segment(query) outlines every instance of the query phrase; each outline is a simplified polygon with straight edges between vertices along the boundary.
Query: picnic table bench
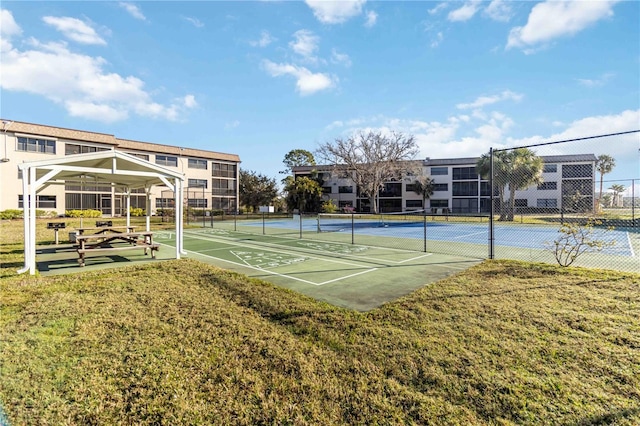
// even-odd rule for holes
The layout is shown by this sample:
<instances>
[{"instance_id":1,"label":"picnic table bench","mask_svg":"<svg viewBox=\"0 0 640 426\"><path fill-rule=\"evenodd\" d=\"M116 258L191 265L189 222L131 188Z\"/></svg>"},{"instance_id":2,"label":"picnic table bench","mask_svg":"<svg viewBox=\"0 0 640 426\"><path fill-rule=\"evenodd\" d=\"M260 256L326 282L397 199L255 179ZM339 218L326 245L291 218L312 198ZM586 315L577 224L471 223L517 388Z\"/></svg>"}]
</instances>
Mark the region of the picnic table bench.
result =
<instances>
[{"instance_id":1,"label":"picnic table bench","mask_svg":"<svg viewBox=\"0 0 640 426\"><path fill-rule=\"evenodd\" d=\"M85 266L85 258L87 254L94 254L96 253L107 254L124 250L143 249L146 256L150 250L152 258L155 258L155 252L159 249L160 245L153 242L153 232L115 232L113 233L105 233L82 235L76 237L78 260L80 266Z\"/></svg>"}]
</instances>

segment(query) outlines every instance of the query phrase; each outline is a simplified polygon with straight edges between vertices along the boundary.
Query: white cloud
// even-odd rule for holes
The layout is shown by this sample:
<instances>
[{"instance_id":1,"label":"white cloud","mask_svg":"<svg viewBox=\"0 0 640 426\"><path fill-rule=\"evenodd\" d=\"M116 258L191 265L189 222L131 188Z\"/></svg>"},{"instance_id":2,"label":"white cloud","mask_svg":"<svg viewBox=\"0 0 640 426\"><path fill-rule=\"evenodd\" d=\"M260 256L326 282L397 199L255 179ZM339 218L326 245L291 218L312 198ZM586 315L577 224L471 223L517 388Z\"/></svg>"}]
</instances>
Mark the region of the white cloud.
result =
<instances>
[{"instance_id":1,"label":"white cloud","mask_svg":"<svg viewBox=\"0 0 640 426\"><path fill-rule=\"evenodd\" d=\"M47 24L52 26L62 33L68 39L84 44L89 44L106 45L105 40L100 37L90 25L78 19L70 17L60 17L46 16L41 19Z\"/></svg>"},{"instance_id":2,"label":"white cloud","mask_svg":"<svg viewBox=\"0 0 640 426\"><path fill-rule=\"evenodd\" d=\"M205 26L205 25L203 22L196 18L184 16L183 19L189 22L193 25L198 28L201 28Z\"/></svg>"},{"instance_id":3,"label":"white cloud","mask_svg":"<svg viewBox=\"0 0 640 426\"><path fill-rule=\"evenodd\" d=\"M315 61L316 59L314 55L318 49L319 37L315 36L312 31L306 30L297 30L293 35L295 40L290 42L289 45L293 51L300 55L306 59L310 60Z\"/></svg>"},{"instance_id":4,"label":"white cloud","mask_svg":"<svg viewBox=\"0 0 640 426\"><path fill-rule=\"evenodd\" d=\"M194 108L199 105L198 104L196 100L194 95L187 95L183 98L182 99L183 105L187 108Z\"/></svg>"},{"instance_id":5,"label":"white cloud","mask_svg":"<svg viewBox=\"0 0 640 426\"><path fill-rule=\"evenodd\" d=\"M437 14L441 11L449 7L447 2L443 2L441 3L440 3L435 7L427 11L431 15L433 15Z\"/></svg>"},{"instance_id":6,"label":"white cloud","mask_svg":"<svg viewBox=\"0 0 640 426\"><path fill-rule=\"evenodd\" d=\"M370 28L374 26L376 24L378 15L375 11L368 11L366 15L366 18L365 27Z\"/></svg>"},{"instance_id":7,"label":"white cloud","mask_svg":"<svg viewBox=\"0 0 640 426\"><path fill-rule=\"evenodd\" d=\"M448 15L448 20L454 22L462 22L467 21L475 15L479 8L481 4L479 0L472 0L467 2L461 7L455 10L451 11Z\"/></svg>"},{"instance_id":8,"label":"white cloud","mask_svg":"<svg viewBox=\"0 0 640 426\"><path fill-rule=\"evenodd\" d=\"M504 0L492 0L490 4L484 9L484 14L490 18L496 21L504 22L508 22L511 18L513 14L510 3L509 3Z\"/></svg>"},{"instance_id":9,"label":"white cloud","mask_svg":"<svg viewBox=\"0 0 640 426\"><path fill-rule=\"evenodd\" d=\"M296 90L303 96L311 94L334 87L336 83L335 78L322 73L313 73L306 68L288 64L277 64L268 60L264 60L262 64L264 69L272 76L276 77L284 75L289 75L296 78Z\"/></svg>"},{"instance_id":10,"label":"white cloud","mask_svg":"<svg viewBox=\"0 0 640 426\"><path fill-rule=\"evenodd\" d=\"M536 4L532 9L525 26L511 28L506 48L528 48L547 43L557 38L576 34L589 26L602 19L613 16L612 7L618 0L582 1L562 1L549 0Z\"/></svg>"},{"instance_id":11,"label":"white cloud","mask_svg":"<svg viewBox=\"0 0 640 426\"><path fill-rule=\"evenodd\" d=\"M10 37L21 34L22 30L20 27L15 21L11 12L5 9L0 9L0 34L3 37Z\"/></svg>"},{"instance_id":12,"label":"white cloud","mask_svg":"<svg viewBox=\"0 0 640 426\"><path fill-rule=\"evenodd\" d=\"M11 38L18 35L22 34L22 30L20 27L15 21L11 12L4 9L0 9L0 52L10 51L12 47L11 42Z\"/></svg>"},{"instance_id":13,"label":"white cloud","mask_svg":"<svg viewBox=\"0 0 640 426\"><path fill-rule=\"evenodd\" d=\"M578 83L584 86L589 87L596 87L601 86L607 83L610 79L614 77L614 73L606 73L596 79L577 79Z\"/></svg>"},{"instance_id":14,"label":"white cloud","mask_svg":"<svg viewBox=\"0 0 640 426\"><path fill-rule=\"evenodd\" d=\"M459 109L475 109L484 107L484 106L507 100L518 101L522 99L523 95L507 90L496 95L490 96L483 96L479 97L471 103L462 103L455 105Z\"/></svg>"},{"instance_id":15,"label":"white cloud","mask_svg":"<svg viewBox=\"0 0 640 426\"><path fill-rule=\"evenodd\" d=\"M352 63L348 55L346 54L339 53L336 49L332 49L332 53L331 60L334 63L338 64L342 64L347 67L350 67Z\"/></svg>"},{"instance_id":16,"label":"white cloud","mask_svg":"<svg viewBox=\"0 0 640 426\"><path fill-rule=\"evenodd\" d=\"M568 124L555 123L566 129L546 137L537 135L515 138L509 136L509 132L515 125L514 120L505 114L494 111L474 118L464 115L451 116L442 121L426 121L376 116L365 119L335 121L325 128L329 131L338 129L345 136L362 130L373 129L383 131L391 129L414 135L419 148L419 158L449 158L476 157L488 152L491 147L495 149L520 146L636 130L640 121L640 110L628 110L617 114L588 117L576 120ZM597 155L605 153L614 156L622 169L624 161L630 164L626 170L633 169L634 163L637 171L638 134L634 133L610 138L534 148L538 155L593 153ZM615 141L615 143L602 143L607 141Z\"/></svg>"},{"instance_id":17,"label":"white cloud","mask_svg":"<svg viewBox=\"0 0 640 426\"><path fill-rule=\"evenodd\" d=\"M272 37L268 31L263 31L262 30L261 35L259 40L251 41L248 43L252 46L257 47L265 47L267 46L276 40L276 39Z\"/></svg>"},{"instance_id":18,"label":"white cloud","mask_svg":"<svg viewBox=\"0 0 640 426\"><path fill-rule=\"evenodd\" d=\"M177 121L183 111L196 105L195 97L188 95L167 106L154 101L144 87L144 81L134 76L123 76L105 71L108 64L105 59L77 53L70 50L65 42L53 43L42 43L32 38L25 41L29 49L19 50L9 44L2 54L2 77L0 84L3 90L32 93L43 97L64 107L70 115L105 122L112 122L125 119L131 114Z\"/></svg>"},{"instance_id":19,"label":"white cloud","mask_svg":"<svg viewBox=\"0 0 640 426\"><path fill-rule=\"evenodd\" d=\"M321 23L328 24L336 24L343 23L352 18L361 14L363 5L367 2L365 0L305 0L306 4L313 10L314 15Z\"/></svg>"},{"instance_id":20,"label":"white cloud","mask_svg":"<svg viewBox=\"0 0 640 426\"><path fill-rule=\"evenodd\" d=\"M146 18L142 12L139 7L132 3L124 2L120 2L119 5L123 8L133 17L140 20L146 21Z\"/></svg>"},{"instance_id":21,"label":"white cloud","mask_svg":"<svg viewBox=\"0 0 640 426\"><path fill-rule=\"evenodd\" d=\"M435 48L439 46L443 40L444 38L443 34L441 31L437 33L435 37L432 41L430 45L431 48Z\"/></svg>"}]
</instances>

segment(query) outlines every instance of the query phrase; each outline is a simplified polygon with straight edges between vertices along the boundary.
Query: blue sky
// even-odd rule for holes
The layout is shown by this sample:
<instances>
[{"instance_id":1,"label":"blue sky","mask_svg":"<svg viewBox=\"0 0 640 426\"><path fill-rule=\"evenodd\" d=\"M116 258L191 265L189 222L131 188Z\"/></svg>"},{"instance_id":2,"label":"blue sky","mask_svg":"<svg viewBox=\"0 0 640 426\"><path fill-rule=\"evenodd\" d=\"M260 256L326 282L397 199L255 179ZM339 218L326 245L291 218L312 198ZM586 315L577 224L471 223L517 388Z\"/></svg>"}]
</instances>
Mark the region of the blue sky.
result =
<instances>
[{"instance_id":1,"label":"blue sky","mask_svg":"<svg viewBox=\"0 0 640 426\"><path fill-rule=\"evenodd\" d=\"M319 143L362 130L395 130L414 135L421 149L420 156L433 158L475 156L495 148L640 129L640 2L632 1L527 2L490 1L432 2L311 1L83 2L17 2L4 0L1 5L1 114L3 118L113 134L122 138L239 154L244 168L281 180L284 154L298 148L314 151ZM618 165L609 178L640 178L640 135L591 142L571 151L615 155Z\"/></svg>"}]
</instances>

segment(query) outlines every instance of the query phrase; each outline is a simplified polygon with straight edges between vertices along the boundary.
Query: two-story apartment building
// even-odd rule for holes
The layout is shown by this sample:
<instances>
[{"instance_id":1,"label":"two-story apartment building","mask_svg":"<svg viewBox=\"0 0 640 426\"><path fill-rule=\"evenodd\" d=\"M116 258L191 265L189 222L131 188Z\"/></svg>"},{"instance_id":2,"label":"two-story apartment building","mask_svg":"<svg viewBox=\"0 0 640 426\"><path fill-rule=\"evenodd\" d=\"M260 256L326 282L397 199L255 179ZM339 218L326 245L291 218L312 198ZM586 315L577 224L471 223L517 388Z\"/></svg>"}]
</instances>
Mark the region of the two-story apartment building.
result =
<instances>
[{"instance_id":1,"label":"two-story apartment building","mask_svg":"<svg viewBox=\"0 0 640 426\"><path fill-rule=\"evenodd\" d=\"M185 201L190 207L229 211L235 211L238 205L239 171L240 160L237 155L204 150L117 138L113 135L2 119L0 162L0 211L22 208L22 175L18 167L19 163L49 159L77 154L113 150L126 153L167 168L176 170L185 175ZM50 186L37 195L36 208L62 214L68 210L94 209L102 211L104 216L118 216L127 214L122 189L90 180ZM166 187L156 186L151 189L150 197L153 214L159 209L172 207L175 195ZM131 194L131 207L146 208L146 193Z\"/></svg>"},{"instance_id":2,"label":"two-story apartment building","mask_svg":"<svg viewBox=\"0 0 640 426\"><path fill-rule=\"evenodd\" d=\"M424 206L422 196L414 191L415 177L408 176L399 181L385 183L384 189L379 192L378 212L397 212L423 209L444 211L463 214L486 213L490 211L491 188L488 180L484 179L477 173L476 164L479 157L469 158L426 159L421 162L422 173L432 178L434 185L434 192ZM521 211L589 211L593 209L594 197L596 156L591 154L542 156L544 167L542 176L543 182L515 192L515 207ZM332 173L330 166L298 166L293 170L294 176L310 175L314 170L320 174L323 180L323 192L325 197L334 201L341 209L352 208L360 212L370 212L369 200L359 196L359 192L348 172ZM494 197L498 196L498 191L494 189Z\"/></svg>"}]
</instances>

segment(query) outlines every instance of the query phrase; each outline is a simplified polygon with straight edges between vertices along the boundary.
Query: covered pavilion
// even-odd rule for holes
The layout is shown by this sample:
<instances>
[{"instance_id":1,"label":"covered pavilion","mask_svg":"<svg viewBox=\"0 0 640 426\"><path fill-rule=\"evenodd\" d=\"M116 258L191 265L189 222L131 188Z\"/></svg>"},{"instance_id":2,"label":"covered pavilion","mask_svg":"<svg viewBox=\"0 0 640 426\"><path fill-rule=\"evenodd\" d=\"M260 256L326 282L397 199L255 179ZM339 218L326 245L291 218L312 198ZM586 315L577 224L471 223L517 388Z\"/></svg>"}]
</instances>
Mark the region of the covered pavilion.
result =
<instances>
[{"instance_id":1,"label":"covered pavilion","mask_svg":"<svg viewBox=\"0 0 640 426\"><path fill-rule=\"evenodd\" d=\"M50 185L63 185L71 183L81 184L88 183L112 186L116 191L126 194L126 213L127 226L130 226L130 198L132 190L144 189L146 194L146 231L150 231L150 188L157 185L167 186L174 193L175 209L176 257L180 258L181 254L185 254L183 247L183 212L184 174L157 165L132 155L114 150L111 150L22 163L17 166L22 172L23 179L24 241L24 267L18 273L30 272L34 276L36 269L36 199L38 193Z\"/></svg>"}]
</instances>

